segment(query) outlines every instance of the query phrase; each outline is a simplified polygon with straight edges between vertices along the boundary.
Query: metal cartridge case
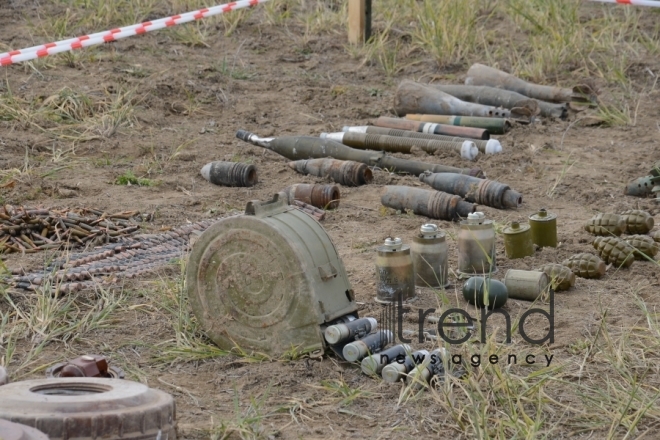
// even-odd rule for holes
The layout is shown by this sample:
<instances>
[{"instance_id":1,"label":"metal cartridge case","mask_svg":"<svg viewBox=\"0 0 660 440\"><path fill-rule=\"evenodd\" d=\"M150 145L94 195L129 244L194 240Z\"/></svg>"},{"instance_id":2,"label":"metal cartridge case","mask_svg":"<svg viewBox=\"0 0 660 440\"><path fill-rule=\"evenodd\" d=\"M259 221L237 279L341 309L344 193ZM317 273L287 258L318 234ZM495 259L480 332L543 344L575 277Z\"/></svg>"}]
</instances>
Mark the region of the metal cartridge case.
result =
<instances>
[{"instance_id":1,"label":"metal cartridge case","mask_svg":"<svg viewBox=\"0 0 660 440\"><path fill-rule=\"evenodd\" d=\"M505 253L508 259L514 259L523 258L534 254L534 246L529 224L521 225L517 222L512 222L509 227L505 228L502 232L504 237Z\"/></svg>"},{"instance_id":2,"label":"metal cartridge case","mask_svg":"<svg viewBox=\"0 0 660 440\"><path fill-rule=\"evenodd\" d=\"M414 237L411 247L412 258L415 275L415 286L422 287L443 288L449 286L447 256L448 258L448 247L446 241L446 234L438 229L437 225L433 224L423 224L420 229L420 233Z\"/></svg>"},{"instance_id":3,"label":"metal cartridge case","mask_svg":"<svg viewBox=\"0 0 660 440\"><path fill-rule=\"evenodd\" d=\"M548 212L542 207L538 212L529 216L529 222L533 243L540 247L557 247L557 219L556 215Z\"/></svg>"},{"instance_id":4,"label":"metal cartridge case","mask_svg":"<svg viewBox=\"0 0 660 440\"><path fill-rule=\"evenodd\" d=\"M486 220L483 212L476 212L468 215L468 218L460 222L460 230L458 234L458 272L462 275L483 275L497 273L496 260L496 240L494 226L492 220Z\"/></svg>"},{"instance_id":5,"label":"metal cartridge case","mask_svg":"<svg viewBox=\"0 0 660 440\"><path fill-rule=\"evenodd\" d=\"M376 268L377 284L377 292L376 301L385 304L396 302L400 299L406 301L415 297L415 293L414 272L412 258L410 252L410 246L403 245L400 238L387 238L383 246L377 248Z\"/></svg>"},{"instance_id":6,"label":"metal cartridge case","mask_svg":"<svg viewBox=\"0 0 660 440\"><path fill-rule=\"evenodd\" d=\"M537 271L528 271L511 269L507 271L504 279L504 283L507 289L509 298L530 301L535 301L549 289L550 285L550 280L548 276L545 272Z\"/></svg>"}]
</instances>

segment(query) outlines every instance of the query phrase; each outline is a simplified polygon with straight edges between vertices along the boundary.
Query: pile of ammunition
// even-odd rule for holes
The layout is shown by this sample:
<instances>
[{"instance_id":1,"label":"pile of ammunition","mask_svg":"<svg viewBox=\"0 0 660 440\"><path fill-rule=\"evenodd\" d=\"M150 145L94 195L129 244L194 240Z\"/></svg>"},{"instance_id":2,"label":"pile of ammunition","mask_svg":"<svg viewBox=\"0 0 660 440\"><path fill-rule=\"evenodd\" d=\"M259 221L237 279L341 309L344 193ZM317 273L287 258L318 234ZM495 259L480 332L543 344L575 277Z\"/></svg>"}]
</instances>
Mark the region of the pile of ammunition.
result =
<instances>
[{"instance_id":1,"label":"pile of ammunition","mask_svg":"<svg viewBox=\"0 0 660 440\"><path fill-rule=\"evenodd\" d=\"M144 215L136 211L130 211L112 214L92 209L66 210L31 209L5 205L0 213L0 253L22 252L33 253L41 250L70 248L114 242L139 230L141 222L150 220L152 216L148 214Z\"/></svg>"}]
</instances>

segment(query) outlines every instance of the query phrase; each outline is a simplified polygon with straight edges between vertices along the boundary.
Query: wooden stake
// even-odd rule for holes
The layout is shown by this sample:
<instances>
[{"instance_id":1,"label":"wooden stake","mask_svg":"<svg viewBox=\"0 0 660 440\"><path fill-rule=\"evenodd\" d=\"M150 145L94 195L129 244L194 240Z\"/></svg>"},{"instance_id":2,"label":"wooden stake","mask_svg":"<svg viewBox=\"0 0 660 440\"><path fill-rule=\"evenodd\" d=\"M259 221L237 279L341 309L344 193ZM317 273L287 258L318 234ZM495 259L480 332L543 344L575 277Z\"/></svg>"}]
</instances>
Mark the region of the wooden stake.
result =
<instances>
[{"instance_id":1,"label":"wooden stake","mask_svg":"<svg viewBox=\"0 0 660 440\"><path fill-rule=\"evenodd\" d=\"M348 35L349 43L354 44L361 44L365 42L369 39L371 32L371 0L348 0Z\"/></svg>"}]
</instances>

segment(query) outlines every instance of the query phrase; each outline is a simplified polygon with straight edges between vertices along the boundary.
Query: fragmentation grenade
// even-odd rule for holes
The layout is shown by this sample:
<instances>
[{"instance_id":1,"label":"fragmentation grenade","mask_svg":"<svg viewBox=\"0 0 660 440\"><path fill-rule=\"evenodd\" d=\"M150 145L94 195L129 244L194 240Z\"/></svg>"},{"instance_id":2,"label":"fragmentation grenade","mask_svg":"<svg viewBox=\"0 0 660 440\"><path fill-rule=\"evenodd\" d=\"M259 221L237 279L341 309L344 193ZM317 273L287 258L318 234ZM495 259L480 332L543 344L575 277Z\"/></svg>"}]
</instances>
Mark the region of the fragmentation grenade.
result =
<instances>
[{"instance_id":1,"label":"fragmentation grenade","mask_svg":"<svg viewBox=\"0 0 660 440\"><path fill-rule=\"evenodd\" d=\"M632 235L625 238L625 241L635 249L634 255L635 259L641 260L645 260L648 258L653 258L658 251L658 247L655 241L650 237L646 235Z\"/></svg>"},{"instance_id":2,"label":"fragmentation grenade","mask_svg":"<svg viewBox=\"0 0 660 440\"><path fill-rule=\"evenodd\" d=\"M626 227L625 233L632 234L646 234L654 227L654 218L647 212L640 210L626 210L620 214L625 223Z\"/></svg>"},{"instance_id":3,"label":"fragmentation grenade","mask_svg":"<svg viewBox=\"0 0 660 440\"><path fill-rule=\"evenodd\" d=\"M575 284L575 274L569 267L559 264L553 263L549 263L541 267L540 271L545 272L548 276L550 280L552 288L556 291L567 290Z\"/></svg>"},{"instance_id":4,"label":"fragmentation grenade","mask_svg":"<svg viewBox=\"0 0 660 440\"><path fill-rule=\"evenodd\" d=\"M584 278L599 278L606 273L606 265L598 256L588 253L581 253L572 256L562 262L561 264L571 269L575 275Z\"/></svg>"},{"instance_id":5,"label":"fragmentation grenade","mask_svg":"<svg viewBox=\"0 0 660 440\"><path fill-rule=\"evenodd\" d=\"M590 233L597 236L611 236L613 235L620 236L626 228L625 220L619 215L610 213L600 214L593 216L585 226L585 230Z\"/></svg>"},{"instance_id":6,"label":"fragmentation grenade","mask_svg":"<svg viewBox=\"0 0 660 440\"><path fill-rule=\"evenodd\" d=\"M656 230L658 231L653 231L649 233L649 236L656 242L660 242L660 230Z\"/></svg>"},{"instance_id":7,"label":"fragmentation grenade","mask_svg":"<svg viewBox=\"0 0 660 440\"><path fill-rule=\"evenodd\" d=\"M598 251L601 258L609 264L612 264L618 267L629 267L633 262L635 249L625 241L617 237L598 237L594 240L593 245Z\"/></svg>"}]
</instances>

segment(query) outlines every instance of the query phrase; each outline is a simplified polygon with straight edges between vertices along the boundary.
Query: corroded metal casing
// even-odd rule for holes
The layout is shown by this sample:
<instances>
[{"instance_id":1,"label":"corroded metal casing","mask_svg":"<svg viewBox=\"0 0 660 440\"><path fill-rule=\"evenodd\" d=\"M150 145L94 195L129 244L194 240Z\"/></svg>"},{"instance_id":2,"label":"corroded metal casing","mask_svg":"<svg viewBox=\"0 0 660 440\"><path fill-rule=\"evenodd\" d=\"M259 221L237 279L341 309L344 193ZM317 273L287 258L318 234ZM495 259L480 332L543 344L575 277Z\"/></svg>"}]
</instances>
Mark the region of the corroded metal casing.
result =
<instances>
[{"instance_id":1,"label":"corroded metal casing","mask_svg":"<svg viewBox=\"0 0 660 440\"><path fill-rule=\"evenodd\" d=\"M658 251L658 246L654 240L650 237L646 235L632 235L625 238L625 241L635 249L634 254L635 259L642 260L646 260L654 258Z\"/></svg>"},{"instance_id":2,"label":"corroded metal casing","mask_svg":"<svg viewBox=\"0 0 660 440\"><path fill-rule=\"evenodd\" d=\"M529 222L533 243L540 247L557 247L557 215L548 212L542 207L538 212L529 216Z\"/></svg>"},{"instance_id":3,"label":"corroded metal casing","mask_svg":"<svg viewBox=\"0 0 660 440\"><path fill-rule=\"evenodd\" d=\"M319 177L328 177L337 183L346 186L358 186L370 183L373 179L373 173L366 164L353 161L347 161L327 158L325 159L311 159L294 161L287 164L288 166L300 173L312 175Z\"/></svg>"},{"instance_id":4,"label":"corroded metal casing","mask_svg":"<svg viewBox=\"0 0 660 440\"><path fill-rule=\"evenodd\" d=\"M294 207L287 205L285 193L279 193L269 202L250 201L247 205L245 214L224 218L212 225L199 236L192 248L186 272L187 292L195 315L211 340L223 349L229 350L236 346L276 356L295 348L300 352L322 351L326 346L320 325L358 311L344 266L327 232L315 219Z\"/></svg>"},{"instance_id":5,"label":"corroded metal casing","mask_svg":"<svg viewBox=\"0 0 660 440\"><path fill-rule=\"evenodd\" d=\"M545 272L537 271L516 270L512 269L507 271L504 279L504 283L507 289L509 298L530 301L535 301L549 289L550 285L550 280L548 276Z\"/></svg>"},{"instance_id":6,"label":"corroded metal casing","mask_svg":"<svg viewBox=\"0 0 660 440\"><path fill-rule=\"evenodd\" d=\"M654 226L654 219L648 212L634 209L632 210L627 210L622 212L621 215L625 223L626 230L623 232L630 234L647 234Z\"/></svg>"},{"instance_id":7,"label":"corroded metal casing","mask_svg":"<svg viewBox=\"0 0 660 440\"><path fill-rule=\"evenodd\" d=\"M458 236L458 272L462 275L479 275L492 274L497 272L496 259L496 242L494 226L492 220L486 220L483 212L477 212L469 214L467 220L461 221Z\"/></svg>"},{"instance_id":8,"label":"corroded metal casing","mask_svg":"<svg viewBox=\"0 0 660 440\"><path fill-rule=\"evenodd\" d=\"M425 287L440 288L449 286L447 256L448 258L448 247L446 241L446 234L438 229L437 225L433 224L425 224L421 226L419 234L413 238L411 249L412 258L415 275L415 285L419 287Z\"/></svg>"},{"instance_id":9,"label":"corroded metal casing","mask_svg":"<svg viewBox=\"0 0 660 440\"><path fill-rule=\"evenodd\" d=\"M611 235L620 236L626 228L626 223L620 215L611 213L599 213L591 218L584 228L588 232L597 236L613 236Z\"/></svg>"},{"instance_id":10,"label":"corroded metal casing","mask_svg":"<svg viewBox=\"0 0 660 440\"><path fill-rule=\"evenodd\" d=\"M660 230L656 230L649 233L649 236L656 242L660 242Z\"/></svg>"},{"instance_id":11,"label":"corroded metal casing","mask_svg":"<svg viewBox=\"0 0 660 440\"><path fill-rule=\"evenodd\" d=\"M575 273L568 267L560 264L552 263L548 263L539 269L542 271L549 277L552 288L556 291L569 290L575 283Z\"/></svg>"},{"instance_id":12,"label":"corroded metal casing","mask_svg":"<svg viewBox=\"0 0 660 440\"><path fill-rule=\"evenodd\" d=\"M617 237L609 236L611 237L598 237L594 240L593 245L598 251L601 258L609 264L612 264L618 267L629 267L633 262L635 258L634 254L635 250L632 246L625 241Z\"/></svg>"},{"instance_id":13,"label":"corroded metal casing","mask_svg":"<svg viewBox=\"0 0 660 440\"><path fill-rule=\"evenodd\" d=\"M376 301L380 303L387 304L399 301L399 297L403 302L415 297L415 288L413 263L409 245L403 245L400 238L387 238L383 246L377 248L376 268L377 284L377 292Z\"/></svg>"},{"instance_id":14,"label":"corroded metal casing","mask_svg":"<svg viewBox=\"0 0 660 440\"><path fill-rule=\"evenodd\" d=\"M427 190L403 186L386 186L381 198L381 204L392 209L402 210L406 209L411 210L416 214L425 216L431 218L452 221L467 217L471 213L476 212L476 205L465 201L459 196L449 194L439 191Z\"/></svg>"},{"instance_id":15,"label":"corroded metal casing","mask_svg":"<svg viewBox=\"0 0 660 440\"><path fill-rule=\"evenodd\" d=\"M201 170L201 175L208 181L216 185L239 187L250 187L258 183L257 171L255 166L251 164L217 161L206 164Z\"/></svg>"},{"instance_id":16,"label":"corroded metal casing","mask_svg":"<svg viewBox=\"0 0 660 440\"><path fill-rule=\"evenodd\" d=\"M599 278L605 274L606 270L606 265L598 256L588 253L580 253L572 256L562 262L561 264L571 269L575 275L584 278Z\"/></svg>"},{"instance_id":17,"label":"corroded metal casing","mask_svg":"<svg viewBox=\"0 0 660 440\"><path fill-rule=\"evenodd\" d=\"M507 302L509 295L506 285L500 281L489 278L479 277L470 277L464 284L462 288L462 293L465 300L479 308L495 309L503 307ZM486 296L489 304L486 304Z\"/></svg>"},{"instance_id":18,"label":"corroded metal casing","mask_svg":"<svg viewBox=\"0 0 660 440\"><path fill-rule=\"evenodd\" d=\"M523 258L534 254L534 247L530 227L529 225L521 225L517 222L512 222L510 226L504 229L502 233L504 237L505 253L508 259L512 259Z\"/></svg>"},{"instance_id":19,"label":"corroded metal casing","mask_svg":"<svg viewBox=\"0 0 660 440\"><path fill-rule=\"evenodd\" d=\"M294 184L282 190L287 194L289 203L293 203L293 200L298 200L321 209L335 209L339 206L340 198L339 186L335 185L307 184Z\"/></svg>"}]
</instances>

